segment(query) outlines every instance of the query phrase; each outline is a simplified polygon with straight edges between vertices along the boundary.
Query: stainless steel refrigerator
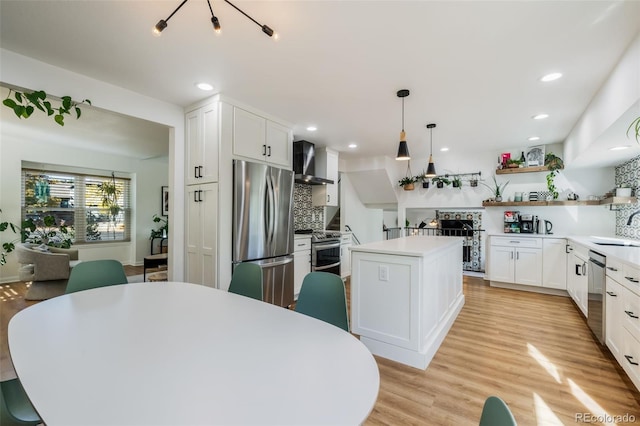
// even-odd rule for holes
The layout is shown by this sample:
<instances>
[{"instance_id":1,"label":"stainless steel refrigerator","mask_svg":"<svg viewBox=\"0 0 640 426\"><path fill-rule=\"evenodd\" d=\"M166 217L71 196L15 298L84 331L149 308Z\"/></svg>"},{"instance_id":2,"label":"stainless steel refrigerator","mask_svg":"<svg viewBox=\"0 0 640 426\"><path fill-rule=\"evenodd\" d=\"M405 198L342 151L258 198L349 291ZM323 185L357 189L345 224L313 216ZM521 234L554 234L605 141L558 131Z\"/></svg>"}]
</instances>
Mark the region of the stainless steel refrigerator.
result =
<instances>
[{"instance_id":1,"label":"stainless steel refrigerator","mask_svg":"<svg viewBox=\"0 0 640 426\"><path fill-rule=\"evenodd\" d=\"M232 258L234 266L242 262L252 262L261 266L263 273L263 298L266 302L281 306L288 306L294 301L293 246L293 194L294 176L292 171L261 164L238 160L234 160L233 169L233 219Z\"/></svg>"}]
</instances>

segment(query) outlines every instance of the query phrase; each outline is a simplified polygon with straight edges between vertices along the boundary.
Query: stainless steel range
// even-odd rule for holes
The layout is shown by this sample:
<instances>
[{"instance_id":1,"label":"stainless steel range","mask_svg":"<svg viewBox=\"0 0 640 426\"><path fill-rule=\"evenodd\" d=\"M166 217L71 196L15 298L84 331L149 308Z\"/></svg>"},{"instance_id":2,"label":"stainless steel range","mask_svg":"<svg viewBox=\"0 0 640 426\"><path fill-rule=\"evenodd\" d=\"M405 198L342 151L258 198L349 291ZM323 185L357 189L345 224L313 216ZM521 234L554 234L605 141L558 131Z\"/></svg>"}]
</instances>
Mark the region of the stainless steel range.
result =
<instances>
[{"instance_id":1,"label":"stainless steel range","mask_svg":"<svg viewBox=\"0 0 640 426\"><path fill-rule=\"evenodd\" d=\"M311 270L332 273L340 276L340 249L341 235L339 232L325 231L315 231L308 229L306 230L298 230L294 233L301 234L311 234Z\"/></svg>"},{"instance_id":2,"label":"stainless steel range","mask_svg":"<svg viewBox=\"0 0 640 426\"><path fill-rule=\"evenodd\" d=\"M311 270L332 273L340 276L340 249L341 235L339 232L323 231L315 231L312 233L311 256Z\"/></svg>"}]
</instances>

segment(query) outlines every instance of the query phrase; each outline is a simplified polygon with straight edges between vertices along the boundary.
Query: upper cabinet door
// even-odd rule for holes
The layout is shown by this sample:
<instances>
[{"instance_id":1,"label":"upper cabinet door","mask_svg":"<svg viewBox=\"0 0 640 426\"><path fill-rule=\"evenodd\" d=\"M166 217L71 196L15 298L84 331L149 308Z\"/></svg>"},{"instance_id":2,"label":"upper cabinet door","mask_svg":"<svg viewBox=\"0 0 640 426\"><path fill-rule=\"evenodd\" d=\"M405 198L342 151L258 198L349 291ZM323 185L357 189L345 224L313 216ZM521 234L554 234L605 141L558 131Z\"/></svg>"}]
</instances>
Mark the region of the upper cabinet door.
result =
<instances>
[{"instance_id":1,"label":"upper cabinet door","mask_svg":"<svg viewBox=\"0 0 640 426\"><path fill-rule=\"evenodd\" d=\"M219 104L216 102L204 106L186 114L186 136L185 140L186 146L186 182L188 185L218 181L219 141Z\"/></svg>"},{"instance_id":2,"label":"upper cabinet door","mask_svg":"<svg viewBox=\"0 0 640 426\"><path fill-rule=\"evenodd\" d=\"M278 123L268 120L266 122L266 134L267 156L266 161L272 164L288 169L292 169L292 139L293 141L292 131L288 128Z\"/></svg>"},{"instance_id":3,"label":"upper cabinet door","mask_svg":"<svg viewBox=\"0 0 640 426\"><path fill-rule=\"evenodd\" d=\"M233 155L264 161L267 153L266 134L266 119L244 110L240 108L234 107L233 136Z\"/></svg>"}]
</instances>

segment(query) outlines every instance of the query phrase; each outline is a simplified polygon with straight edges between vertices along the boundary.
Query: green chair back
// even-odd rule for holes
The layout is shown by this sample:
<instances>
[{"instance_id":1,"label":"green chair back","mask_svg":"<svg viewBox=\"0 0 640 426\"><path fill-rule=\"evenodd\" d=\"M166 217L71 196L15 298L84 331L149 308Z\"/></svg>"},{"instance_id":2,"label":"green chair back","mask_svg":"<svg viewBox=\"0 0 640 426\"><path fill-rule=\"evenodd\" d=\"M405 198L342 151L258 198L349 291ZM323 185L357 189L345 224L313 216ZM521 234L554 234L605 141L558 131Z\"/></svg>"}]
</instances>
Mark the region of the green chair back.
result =
<instances>
[{"instance_id":1,"label":"green chair back","mask_svg":"<svg viewBox=\"0 0 640 426\"><path fill-rule=\"evenodd\" d=\"M34 426L42 422L36 411L30 402L21 384L18 379L12 379L0 383L0 425L5 426L24 426L29 425Z\"/></svg>"},{"instance_id":2,"label":"green chair back","mask_svg":"<svg viewBox=\"0 0 640 426\"><path fill-rule=\"evenodd\" d=\"M237 294L263 301L262 269L258 264L252 263L238 263L233 270L232 279L228 291Z\"/></svg>"},{"instance_id":3,"label":"green chair back","mask_svg":"<svg viewBox=\"0 0 640 426\"><path fill-rule=\"evenodd\" d=\"M94 261L85 261L81 262L72 269L68 281L65 293L67 294L89 289L119 284L126 284L128 281L123 266L119 261L113 260L98 260Z\"/></svg>"},{"instance_id":4,"label":"green chair back","mask_svg":"<svg viewBox=\"0 0 640 426\"><path fill-rule=\"evenodd\" d=\"M310 272L305 277L295 307L295 311L321 320L336 326L348 332L349 328L345 288L342 279L337 275L325 272Z\"/></svg>"},{"instance_id":5,"label":"green chair back","mask_svg":"<svg viewBox=\"0 0 640 426\"><path fill-rule=\"evenodd\" d=\"M516 426L517 424L515 419L506 403L498 397L494 396L489 396L485 402L480 420L479 426Z\"/></svg>"}]
</instances>

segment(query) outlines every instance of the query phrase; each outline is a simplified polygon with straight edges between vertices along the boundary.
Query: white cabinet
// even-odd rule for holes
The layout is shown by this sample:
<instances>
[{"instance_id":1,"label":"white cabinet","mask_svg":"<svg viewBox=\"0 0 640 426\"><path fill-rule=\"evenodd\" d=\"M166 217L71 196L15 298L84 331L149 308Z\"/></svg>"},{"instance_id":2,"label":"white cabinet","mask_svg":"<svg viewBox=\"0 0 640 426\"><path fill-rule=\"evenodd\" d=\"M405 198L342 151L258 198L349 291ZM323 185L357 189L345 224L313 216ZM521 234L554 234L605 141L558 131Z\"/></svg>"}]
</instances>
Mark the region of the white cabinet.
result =
<instances>
[{"instance_id":1,"label":"white cabinet","mask_svg":"<svg viewBox=\"0 0 640 426\"><path fill-rule=\"evenodd\" d=\"M622 324L623 304L622 300L624 296L623 287L611 277L607 275L606 282L605 305L606 320L605 318L605 342L616 359L620 360L622 348L623 330Z\"/></svg>"},{"instance_id":2,"label":"white cabinet","mask_svg":"<svg viewBox=\"0 0 640 426\"><path fill-rule=\"evenodd\" d=\"M566 249L567 251L567 243L566 239L557 239L545 238L543 241L543 268L542 287L566 290L567 286L566 280L567 262Z\"/></svg>"},{"instance_id":3,"label":"white cabinet","mask_svg":"<svg viewBox=\"0 0 640 426\"><path fill-rule=\"evenodd\" d=\"M605 326L605 342L618 362L638 389L640 389L640 288L637 282L637 278L640 274L640 268L635 267L627 264L623 264L615 259L607 258Z\"/></svg>"},{"instance_id":4,"label":"white cabinet","mask_svg":"<svg viewBox=\"0 0 640 426\"><path fill-rule=\"evenodd\" d=\"M588 296L588 248L572 243L569 246L569 253L567 263L567 291L585 317L587 316Z\"/></svg>"},{"instance_id":5,"label":"white cabinet","mask_svg":"<svg viewBox=\"0 0 640 426\"><path fill-rule=\"evenodd\" d=\"M185 132L186 130L185 138L186 182L188 185L218 181L219 147L219 102L213 102L186 113Z\"/></svg>"},{"instance_id":6,"label":"white cabinet","mask_svg":"<svg viewBox=\"0 0 640 426\"><path fill-rule=\"evenodd\" d=\"M338 164L339 154L335 151L324 148L316 150L315 157L315 172L316 176L332 180L334 184L318 185L312 187L312 204L315 206L338 206Z\"/></svg>"},{"instance_id":7,"label":"white cabinet","mask_svg":"<svg viewBox=\"0 0 640 426\"><path fill-rule=\"evenodd\" d=\"M291 170L292 164L292 130L280 124L238 107L233 107L233 155L264 162Z\"/></svg>"},{"instance_id":8,"label":"white cabinet","mask_svg":"<svg viewBox=\"0 0 640 426\"><path fill-rule=\"evenodd\" d=\"M491 237L489 266L490 270L490 280L511 283L536 286L542 286L542 238L506 237Z\"/></svg>"},{"instance_id":9,"label":"white cabinet","mask_svg":"<svg viewBox=\"0 0 640 426\"><path fill-rule=\"evenodd\" d=\"M216 287L217 269L217 227L218 183L212 183L199 185L187 185L186 203L187 207L186 218L186 281L191 283L202 284L207 286Z\"/></svg>"},{"instance_id":10,"label":"white cabinet","mask_svg":"<svg viewBox=\"0 0 640 426\"><path fill-rule=\"evenodd\" d=\"M351 273L351 256L349 248L352 246L352 235L349 233L341 235L340 256L340 273L342 278L350 277Z\"/></svg>"},{"instance_id":11,"label":"white cabinet","mask_svg":"<svg viewBox=\"0 0 640 426\"><path fill-rule=\"evenodd\" d=\"M301 237L296 236L294 242L294 298L297 300L304 278L311 270L311 236Z\"/></svg>"}]
</instances>

